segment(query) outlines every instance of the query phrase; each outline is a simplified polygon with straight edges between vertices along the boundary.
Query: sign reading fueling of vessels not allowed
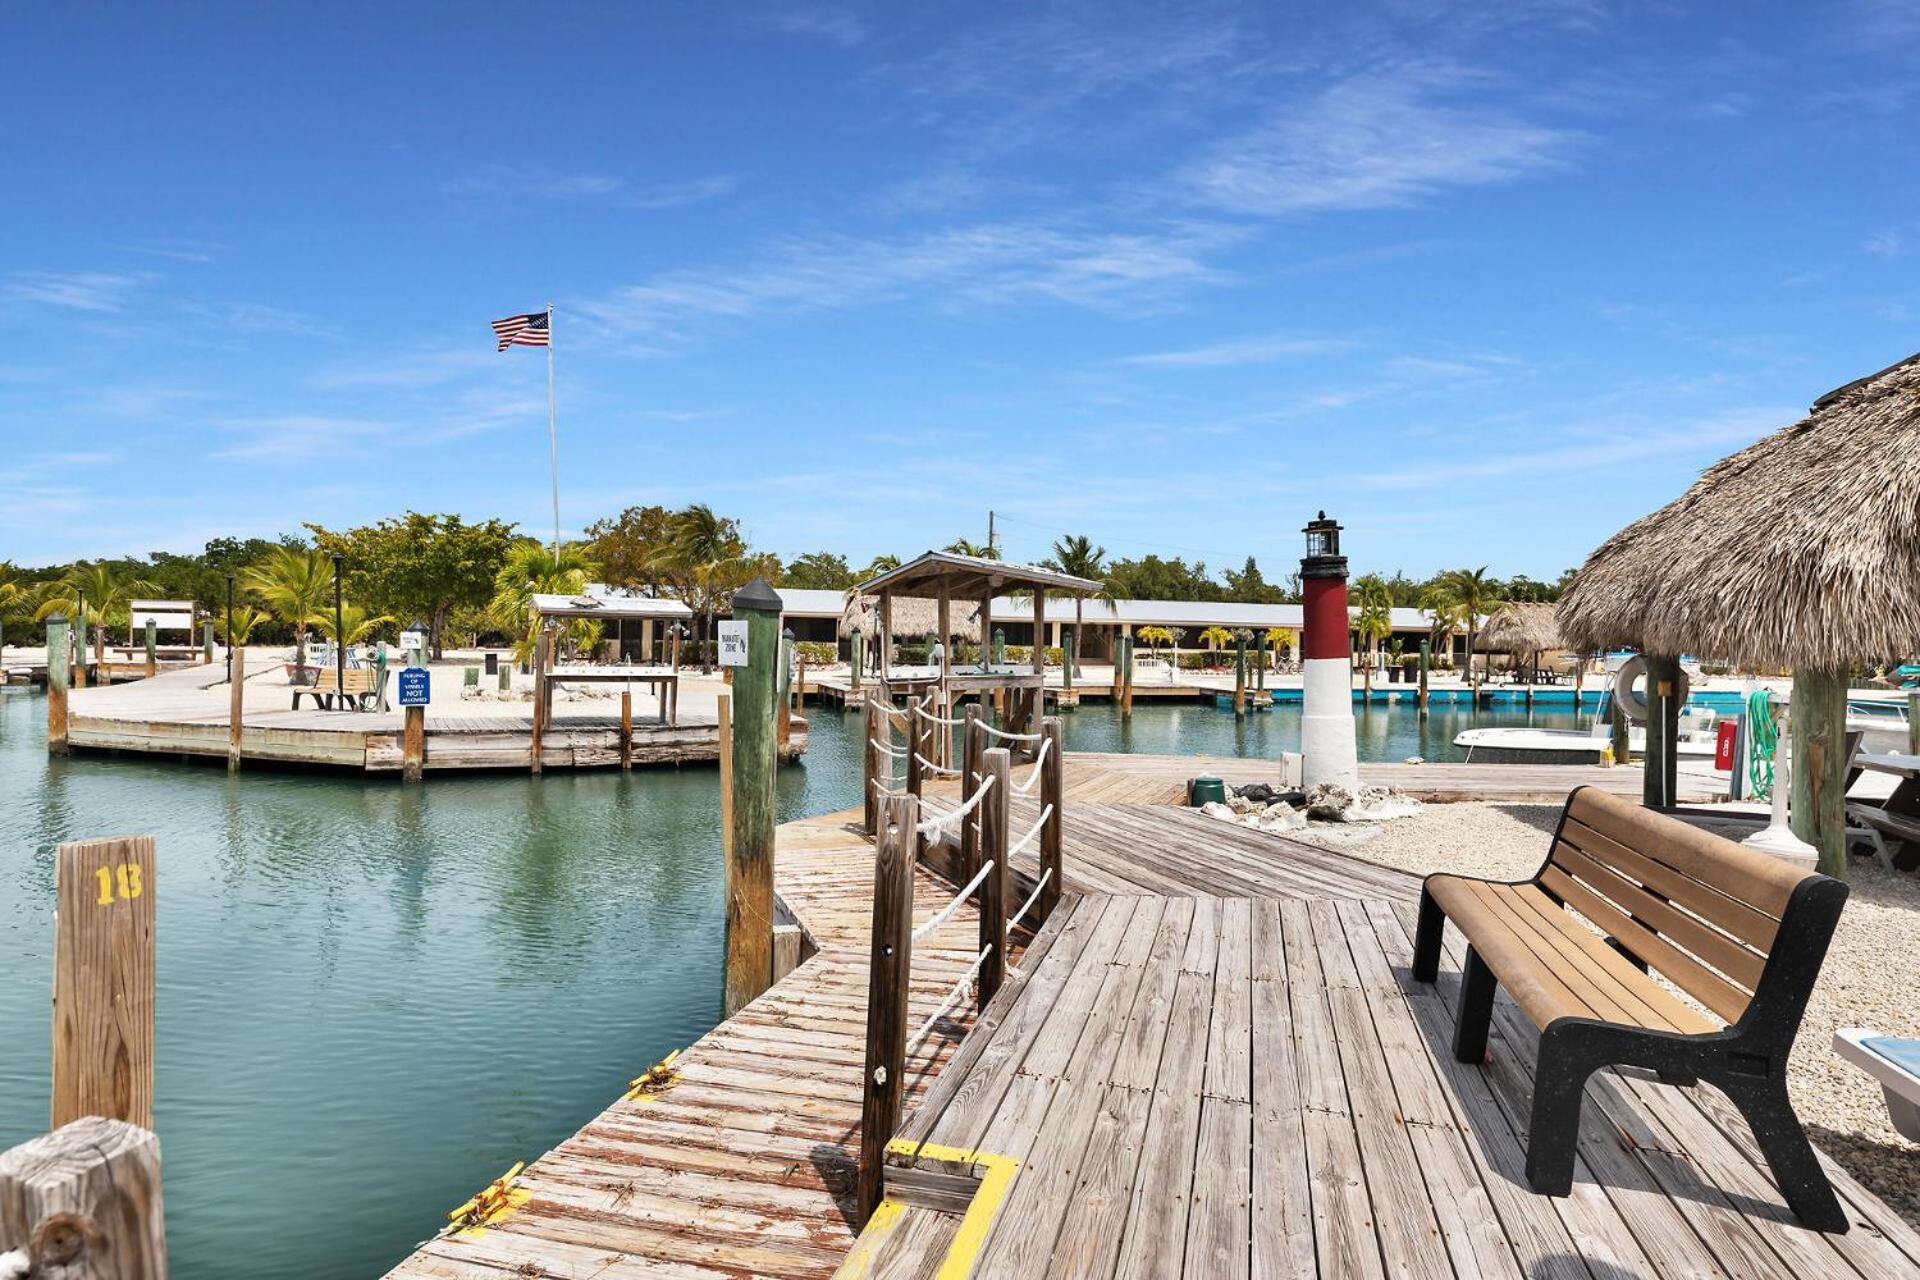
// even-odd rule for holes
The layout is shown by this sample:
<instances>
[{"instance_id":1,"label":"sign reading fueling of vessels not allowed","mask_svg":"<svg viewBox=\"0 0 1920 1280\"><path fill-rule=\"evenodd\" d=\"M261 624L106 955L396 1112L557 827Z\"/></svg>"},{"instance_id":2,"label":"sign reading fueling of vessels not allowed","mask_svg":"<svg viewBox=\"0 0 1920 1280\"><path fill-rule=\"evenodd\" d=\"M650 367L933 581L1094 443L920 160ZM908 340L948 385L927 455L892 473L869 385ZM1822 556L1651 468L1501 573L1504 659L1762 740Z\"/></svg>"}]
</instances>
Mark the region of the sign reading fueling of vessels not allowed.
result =
<instances>
[{"instance_id":1,"label":"sign reading fueling of vessels not allowed","mask_svg":"<svg viewBox=\"0 0 1920 1280\"><path fill-rule=\"evenodd\" d=\"M718 624L719 656L720 665L726 667L743 667L748 665L748 623L744 621L723 621Z\"/></svg>"},{"instance_id":2,"label":"sign reading fueling of vessels not allowed","mask_svg":"<svg viewBox=\"0 0 1920 1280\"><path fill-rule=\"evenodd\" d=\"M420 667L407 667L398 672L398 703L401 707L420 706L424 707L430 705L430 674L428 669Z\"/></svg>"}]
</instances>

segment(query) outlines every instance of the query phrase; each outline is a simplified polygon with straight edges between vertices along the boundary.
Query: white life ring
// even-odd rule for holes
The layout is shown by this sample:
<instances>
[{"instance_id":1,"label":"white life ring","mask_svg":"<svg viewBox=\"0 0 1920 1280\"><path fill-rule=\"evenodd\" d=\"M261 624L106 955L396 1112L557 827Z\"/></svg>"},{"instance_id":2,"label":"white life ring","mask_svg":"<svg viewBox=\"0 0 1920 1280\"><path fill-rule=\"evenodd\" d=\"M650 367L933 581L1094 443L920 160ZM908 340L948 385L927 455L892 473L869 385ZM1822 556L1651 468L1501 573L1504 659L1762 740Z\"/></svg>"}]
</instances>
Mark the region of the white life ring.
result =
<instances>
[{"instance_id":1,"label":"white life ring","mask_svg":"<svg viewBox=\"0 0 1920 1280\"><path fill-rule=\"evenodd\" d=\"M1645 723L1649 717L1648 695L1634 687L1648 675L1645 656L1636 654L1621 665L1616 674L1613 687L1613 695L1619 707L1632 723ZM1676 697L1683 708L1690 698L1690 682L1685 670L1676 668L1677 682Z\"/></svg>"}]
</instances>

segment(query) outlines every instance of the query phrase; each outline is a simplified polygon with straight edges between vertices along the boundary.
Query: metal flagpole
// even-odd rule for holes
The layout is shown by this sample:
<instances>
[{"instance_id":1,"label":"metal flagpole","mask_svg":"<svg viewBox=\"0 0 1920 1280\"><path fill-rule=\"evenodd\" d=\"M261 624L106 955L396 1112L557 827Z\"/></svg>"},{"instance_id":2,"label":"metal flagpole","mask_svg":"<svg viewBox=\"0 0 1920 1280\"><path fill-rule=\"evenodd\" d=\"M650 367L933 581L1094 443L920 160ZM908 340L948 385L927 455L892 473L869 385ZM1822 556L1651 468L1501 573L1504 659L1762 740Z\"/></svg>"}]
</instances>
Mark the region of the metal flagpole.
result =
<instances>
[{"instance_id":1,"label":"metal flagpole","mask_svg":"<svg viewBox=\"0 0 1920 1280\"><path fill-rule=\"evenodd\" d=\"M560 551L560 524L558 494L557 451L557 432L554 396L554 356L553 307L550 303L547 309L548 327L548 381L549 403L550 453L552 477L552 494L554 525L553 555L556 573L559 567Z\"/></svg>"}]
</instances>

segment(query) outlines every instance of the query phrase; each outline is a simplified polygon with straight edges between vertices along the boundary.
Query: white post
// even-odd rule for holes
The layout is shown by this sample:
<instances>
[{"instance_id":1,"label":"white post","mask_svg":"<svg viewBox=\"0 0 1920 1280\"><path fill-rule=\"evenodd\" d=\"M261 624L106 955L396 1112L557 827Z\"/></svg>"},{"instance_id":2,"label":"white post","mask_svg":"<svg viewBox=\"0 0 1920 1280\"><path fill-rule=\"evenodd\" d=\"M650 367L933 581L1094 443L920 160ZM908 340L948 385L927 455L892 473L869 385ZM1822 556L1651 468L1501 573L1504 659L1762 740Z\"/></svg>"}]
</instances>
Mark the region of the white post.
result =
<instances>
[{"instance_id":1,"label":"white post","mask_svg":"<svg viewBox=\"0 0 1920 1280\"><path fill-rule=\"evenodd\" d=\"M1742 844L1779 856L1811 864L1817 860L1818 849L1795 836L1789 825L1789 797L1791 788L1790 705L1786 714L1776 716L1777 725L1770 816L1768 827L1743 840ZM1750 741L1752 730L1749 725L1748 736Z\"/></svg>"},{"instance_id":2,"label":"white post","mask_svg":"<svg viewBox=\"0 0 1920 1280\"><path fill-rule=\"evenodd\" d=\"M556 573L559 567L560 547L560 523L558 497L557 452L557 432L554 390L554 360L553 307L550 303L547 309L548 325L548 370L550 453L554 526L553 554Z\"/></svg>"}]
</instances>

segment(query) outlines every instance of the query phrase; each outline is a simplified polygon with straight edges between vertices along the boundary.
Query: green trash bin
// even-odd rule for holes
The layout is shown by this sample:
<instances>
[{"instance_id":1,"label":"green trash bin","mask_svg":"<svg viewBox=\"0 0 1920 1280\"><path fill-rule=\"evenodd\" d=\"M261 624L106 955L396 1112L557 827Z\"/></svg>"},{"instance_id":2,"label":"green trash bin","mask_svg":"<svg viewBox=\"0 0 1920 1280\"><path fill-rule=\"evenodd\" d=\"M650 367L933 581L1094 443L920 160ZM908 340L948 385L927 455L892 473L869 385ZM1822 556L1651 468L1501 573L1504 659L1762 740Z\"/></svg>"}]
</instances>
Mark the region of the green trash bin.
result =
<instances>
[{"instance_id":1,"label":"green trash bin","mask_svg":"<svg viewBox=\"0 0 1920 1280\"><path fill-rule=\"evenodd\" d=\"M1190 807L1201 807L1210 802L1224 803L1227 799L1225 784L1221 779L1211 776L1201 776L1190 780L1188 786L1188 800Z\"/></svg>"}]
</instances>

